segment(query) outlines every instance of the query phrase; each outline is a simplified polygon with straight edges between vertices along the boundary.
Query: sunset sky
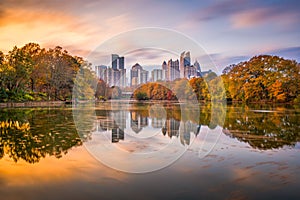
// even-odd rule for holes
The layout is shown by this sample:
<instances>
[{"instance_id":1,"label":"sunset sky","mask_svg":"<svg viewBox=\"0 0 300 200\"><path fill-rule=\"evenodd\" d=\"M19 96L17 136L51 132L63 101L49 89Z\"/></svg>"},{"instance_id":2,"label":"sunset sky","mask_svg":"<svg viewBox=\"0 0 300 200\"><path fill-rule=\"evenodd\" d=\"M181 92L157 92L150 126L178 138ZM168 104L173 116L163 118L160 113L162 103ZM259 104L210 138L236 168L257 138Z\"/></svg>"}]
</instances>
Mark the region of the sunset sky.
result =
<instances>
[{"instance_id":1,"label":"sunset sky","mask_svg":"<svg viewBox=\"0 0 300 200\"><path fill-rule=\"evenodd\" d=\"M73 54L85 57L99 45L113 36L133 29L145 27L155 27L171 29L182 33L193 39L202 46L220 68L232 63L246 60L255 55L262 54L273 54L300 61L300 1L278 1L274 0L264 1L256 0L252 1L240 0L216 1L149 1L145 0L117 1L87 0L53 0L49 1L31 0L0 0L0 50L7 53L15 44L19 47L29 42L36 42L47 48L59 45L66 49ZM153 64L162 62L158 60Z\"/></svg>"}]
</instances>

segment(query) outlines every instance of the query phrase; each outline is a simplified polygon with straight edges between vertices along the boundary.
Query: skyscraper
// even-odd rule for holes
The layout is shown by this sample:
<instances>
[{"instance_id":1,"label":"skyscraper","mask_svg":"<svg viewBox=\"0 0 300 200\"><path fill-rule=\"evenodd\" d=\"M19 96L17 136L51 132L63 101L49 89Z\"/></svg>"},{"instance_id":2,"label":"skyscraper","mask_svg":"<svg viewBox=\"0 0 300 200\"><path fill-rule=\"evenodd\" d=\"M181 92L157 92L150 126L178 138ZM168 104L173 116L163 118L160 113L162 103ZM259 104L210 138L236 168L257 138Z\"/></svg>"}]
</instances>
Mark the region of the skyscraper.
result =
<instances>
[{"instance_id":1,"label":"skyscraper","mask_svg":"<svg viewBox=\"0 0 300 200\"><path fill-rule=\"evenodd\" d=\"M139 80L139 70L143 69L142 68L137 62L136 64L132 66L132 68L130 72L131 76L130 78L131 78L130 82L131 86L135 86L139 84L138 81L139 83L138 78Z\"/></svg>"},{"instance_id":2,"label":"skyscraper","mask_svg":"<svg viewBox=\"0 0 300 200\"><path fill-rule=\"evenodd\" d=\"M186 52L185 54L184 61L184 66L190 66L191 64L190 52Z\"/></svg>"},{"instance_id":3,"label":"skyscraper","mask_svg":"<svg viewBox=\"0 0 300 200\"><path fill-rule=\"evenodd\" d=\"M108 87L114 86L114 72L113 68L108 68L107 71L107 80L106 83L110 86Z\"/></svg>"},{"instance_id":4,"label":"skyscraper","mask_svg":"<svg viewBox=\"0 0 300 200\"><path fill-rule=\"evenodd\" d=\"M119 82L120 84L121 73L120 75L120 70L117 70L113 69L113 85L116 86L120 86L120 85Z\"/></svg>"},{"instance_id":5,"label":"skyscraper","mask_svg":"<svg viewBox=\"0 0 300 200\"><path fill-rule=\"evenodd\" d=\"M99 78L97 79L100 79L106 82L107 82L107 66L103 65L99 65L101 66L96 66L95 68L97 77Z\"/></svg>"},{"instance_id":6,"label":"skyscraper","mask_svg":"<svg viewBox=\"0 0 300 200\"><path fill-rule=\"evenodd\" d=\"M143 84L148 82L149 74L148 76L149 72L146 70L139 70L139 79L140 77L139 82L141 84Z\"/></svg>"},{"instance_id":7,"label":"skyscraper","mask_svg":"<svg viewBox=\"0 0 300 200\"><path fill-rule=\"evenodd\" d=\"M178 59L175 61L174 62L171 58L168 62L167 66L166 75L166 80L168 81L172 81L180 77L179 67L179 63Z\"/></svg>"},{"instance_id":8,"label":"skyscraper","mask_svg":"<svg viewBox=\"0 0 300 200\"><path fill-rule=\"evenodd\" d=\"M180 78L187 78L187 75L185 73L185 68L190 66L191 64L190 52L185 52L185 51L181 53L180 60Z\"/></svg>"},{"instance_id":9,"label":"skyscraper","mask_svg":"<svg viewBox=\"0 0 300 200\"><path fill-rule=\"evenodd\" d=\"M151 73L152 79L152 81L155 82L159 80L165 80L165 70L159 69L154 69L154 71L153 69Z\"/></svg>"},{"instance_id":10,"label":"skyscraper","mask_svg":"<svg viewBox=\"0 0 300 200\"><path fill-rule=\"evenodd\" d=\"M188 78L189 79L193 77L197 77L197 72L196 67L192 65L193 66L187 66L183 69L185 70L184 75L185 73L185 78Z\"/></svg>"},{"instance_id":11,"label":"skyscraper","mask_svg":"<svg viewBox=\"0 0 300 200\"><path fill-rule=\"evenodd\" d=\"M127 69L119 69L120 74L119 85L121 87L126 87L127 85L126 70Z\"/></svg>"},{"instance_id":12,"label":"skyscraper","mask_svg":"<svg viewBox=\"0 0 300 200\"><path fill-rule=\"evenodd\" d=\"M164 80L167 80L167 65L166 61L163 61L162 65L162 69L164 74Z\"/></svg>"},{"instance_id":13,"label":"skyscraper","mask_svg":"<svg viewBox=\"0 0 300 200\"><path fill-rule=\"evenodd\" d=\"M119 55L117 54L112 54L112 68L115 69L124 69L124 63L125 65L124 58L125 57L119 57Z\"/></svg>"},{"instance_id":14,"label":"skyscraper","mask_svg":"<svg viewBox=\"0 0 300 200\"><path fill-rule=\"evenodd\" d=\"M106 81L110 87L113 86L126 87L126 70L124 66L125 64L124 57L118 57L120 56L116 54L112 54L112 68L108 68L107 71L107 81Z\"/></svg>"},{"instance_id":15,"label":"skyscraper","mask_svg":"<svg viewBox=\"0 0 300 200\"><path fill-rule=\"evenodd\" d=\"M201 72L201 68L199 62L196 60L194 63L194 67L196 68L197 72Z\"/></svg>"},{"instance_id":16,"label":"skyscraper","mask_svg":"<svg viewBox=\"0 0 300 200\"><path fill-rule=\"evenodd\" d=\"M120 69L124 69L124 57L119 57L118 60L118 68Z\"/></svg>"},{"instance_id":17,"label":"skyscraper","mask_svg":"<svg viewBox=\"0 0 300 200\"><path fill-rule=\"evenodd\" d=\"M145 70L143 70L143 69L137 62L134 66L133 64L130 74L131 74L131 82L130 80L131 86L136 86L140 84L142 84L148 82L148 74L149 72Z\"/></svg>"},{"instance_id":18,"label":"skyscraper","mask_svg":"<svg viewBox=\"0 0 300 200\"><path fill-rule=\"evenodd\" d=\"M112 54L112 69L118 69L118 62L119 56L116 54Z\"/></svg>"}]
</instances>

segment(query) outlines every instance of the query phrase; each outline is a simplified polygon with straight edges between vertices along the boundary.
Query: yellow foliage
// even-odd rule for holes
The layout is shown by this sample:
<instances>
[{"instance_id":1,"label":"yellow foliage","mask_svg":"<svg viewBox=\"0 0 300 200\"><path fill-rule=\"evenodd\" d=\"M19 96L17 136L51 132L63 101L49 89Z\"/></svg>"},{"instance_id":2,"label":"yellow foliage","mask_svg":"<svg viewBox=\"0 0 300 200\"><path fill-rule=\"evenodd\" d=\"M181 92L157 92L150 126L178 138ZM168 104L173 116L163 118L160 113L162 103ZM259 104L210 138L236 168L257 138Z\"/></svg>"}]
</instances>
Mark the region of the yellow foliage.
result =
<instances>
[{"instance_id":1,"label":"yellow foliage","mask_svg":"<svg viewBox=\"0 0 300 200\"><path fill-rule=\"evenodd\" d=\"M0 124L0 129L6 129L11 128L9 129L14 129L22 131L29 131L30 129L30 124L28 122L24 123L20 123L19 121L14 121L10 120L8 121L2 121Z\"/></svg>"}]
</instances>

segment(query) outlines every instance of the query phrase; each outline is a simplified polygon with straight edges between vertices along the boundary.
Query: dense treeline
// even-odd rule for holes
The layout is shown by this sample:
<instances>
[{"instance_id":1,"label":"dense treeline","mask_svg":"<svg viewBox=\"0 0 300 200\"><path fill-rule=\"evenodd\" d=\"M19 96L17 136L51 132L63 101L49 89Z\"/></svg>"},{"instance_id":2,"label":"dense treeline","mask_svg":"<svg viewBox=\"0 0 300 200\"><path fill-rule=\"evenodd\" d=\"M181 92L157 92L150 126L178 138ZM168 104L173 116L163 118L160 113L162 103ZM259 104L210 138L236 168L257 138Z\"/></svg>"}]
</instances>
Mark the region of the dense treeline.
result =
<instances>
[{"instance_id":1,"label":"dense treeline","mask_svg":"<svg viewBox=\"0 0 300 200\"><path fill-rule=\"evenodd\" d=\"M29 43L20 48L15 47L6 54L0 51L0 102L13 101L36 100L66 100L71 99L74 82L77 73L84 74L86 80L89 75L89 79L93 79L94 75L91 70L91 64L87 63L83 58L77 56L73 56L65 50L58 46L53 49L49 49L47 50L34 43ZM78 85L81 85L84 90L91 87L84 87L85 81L80 82L80 78Z\"/></svg>"},{"instance_id":2,"label":"dense treeline","mask_svg":"<svg viewBox=\"0 0 300 200\"><path fill-rule=\"evenodd\" d=\"M86 61L82 58L77 56L73 56L59 46L47 50L34 43L29 43L20 48L15 47L6 54L0 52L0 102L14 101L47 100L70 100L75 93L75 99L91 99L95 98L102 99L118 98L121 97L121 90L117 87L110 88L103 80L96 80L95 74L91 68L91 64ZM262 55L254 57L247 61L231 65L225 68L221 76L211 73L202 78L182 79L178 79L172 82L163 82L149 83L142 85L134 91L134 98L140 100L164 100L197 99L201 101L215 101L228 100L250 102L300 102L300 93L298 89L300 86L300 74L299 65L296 61L288 60L275 56Z\"/></svg>"},{"instance_id":3,"label":"dense treeline","mask_svg":"<svg viewBox=\"0 0 300 200\"><path fill-rule=\"evenodd\" d=\"M122 94L122 90L119 87L115 86L109 87L107 83L101 79L100 78L97 82L97 84L95 92L95 98L99 100L116 99L117 99L121 98Z\"/></svg>"},{"instance_id":4,"label":"dense treeline","mask_svg":"<svg viewBox=\"0 0 300 200\"><path fill-rule=\"evenodd\" d=\"M300 65L296 61L288 60L275 56L261 55L263 56L256 56L245 62L242 62L236 65L230 65L224 69L222 77L226 90L227 98L231 98L232 100L245 101L264 101L287 102L295 101L299 102L300 98L300 94L299 90L300 86Z\"/></svg>"},{"instance_id":5,"label":"dense treeline","mask_svg":"<svg viewBox=\"0 0 300 200\"><path fill-rule=\"evenodd\" d=\"M145 100L149 99L156 100L177 100L176 96L168 86L161 83L148 83L142 85L134 91L134 97L139 100Z\"/></svg>"},{"instance_id":6,"label":"dense treeline","mask_svg":"<svg viewBox=\"0 0 300 200\"><path fill-rule=\"evenodd\" d=\"M135 90L133 95L136 99L141 100L145 100L149 99L154 100L190 100L194 99L205 100L210 100L211 98L208 91L208 86L203 78L194 78L190 80L184 79L178 79L172 82L152 82L144 84Z\"/></svg>"},{"instance_id":7,"label":"dense treeline","mask_svg":"<svg viewBox=\"0 0 300 200\"><path fill-rule=\"evenodd\" d=\"M134 98L140 100L145 100L149 99L154 100L196 100L200 101L223 100L226 98L225 91L223 84L222 79L215 74L216 73L212 73L205 77L193 78L189 80L185 79L178 79L174 81L165 83L165 82L154 82L147 83L142 85L134 91Z\"/></svg>"},{"instance_id":8,"label":"dense treeline","mask_svg":"<svg viewBox=\"0 0 300 200\"><path fill-rule=\"evenodd\" d=\"M204 77L200 78L193 78L189 80L182 79L176 80L167 84L170 91L167 92L174 94L171 99L178 97L184 97L184 99L190 99L193 94L196 94L198 100L205 101L218 100L228 100L250 102L291 102L300 103L300 92L298 88L300 88L300 66L296 61L288 60L275 56L263 55L254 57L248 61L226 67L221 76L217 76L215 73L211 73ZM148 83L141 86L135 91L134 96L137 99L141 99L167 100L169 99L165 89L161 85L165 83ZM154 88L161 90L159 91L155 90ZM193 92L191 94L191 87Z\"/></svg>"}]
</instances>

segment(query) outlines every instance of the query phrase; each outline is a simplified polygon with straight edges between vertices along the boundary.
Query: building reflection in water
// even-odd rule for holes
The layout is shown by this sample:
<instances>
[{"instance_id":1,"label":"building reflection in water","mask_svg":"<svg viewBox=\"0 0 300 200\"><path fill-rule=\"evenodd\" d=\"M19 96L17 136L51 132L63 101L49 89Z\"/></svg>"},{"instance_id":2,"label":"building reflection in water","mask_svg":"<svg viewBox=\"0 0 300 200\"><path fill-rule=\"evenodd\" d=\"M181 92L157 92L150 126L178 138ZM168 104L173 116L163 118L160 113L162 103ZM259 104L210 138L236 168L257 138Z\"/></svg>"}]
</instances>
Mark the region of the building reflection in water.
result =
<instances>
[{"instance_id":1,"label":"building reflection in water","mask_svg":"<svg viewBox=\"0 0 300 200\"><path fill-rule=\"evenodd\" d=\"M186 145L190 145L190 143L191 133L195 134L196 137L200 131L201 125L197 125L191 122L192 121L187 121L185 122L181 122L180 127L180 138L181 144Z\"/></svg>"},{"instance_id":2,"label":"building reflection in water","mask_svg":"<svg viewBox=\"0 0 300 200\"><path fill-rule=\"evenodd\" d=\"M112 130L112 143L115 143L120 141L118 140L124 140L124 130L119 128L115 128L113 129Z\"/></svg>"},{"instance_id":3,"label":"building reflection in water","mask_svg":"<svg viewBox=\"0 0 300 200\"><path fill-rule=\"evenodd\" d=\"M124 111L121 111L117 112L107 112L103 115L97 116L98 120L97 121L97 132L102 132L111 131L111 142L114 143L119 142L119 140L124 140L124 128L126 128L126 112Z\"/></svg>"},{"instance_id":4,"label":"building reflection in water","mask_svg":"<svg viewBox=\"0 0 300 200\"><path fill-rule=\"evenodd\" d=\"M145 117L141 115L141 114L136 111L131 111L130 114L131 119L130 122L131 129L136 133L138 134L144 127L148 126L148 117Z\"/></svg>"},{"instance_id":5,"label":"building reflection in water","mask_svg":"<svg viewBox=\"0 0 300 200\"><path fill-rule=\"evenodd\" d=\"M181 122L172 118L166 120L165 125L162 129L163 136L164 135L168 135L170 138L175 137L180 138L180 140L181 144L185 145L189 145L190 143L191 133L195 134L196 137L200 130L200 128L201 126L191 122L192 121L187 121L185 122L181 121Z\"/></svg>"},{"instance_id":6,"label":"building reflection in water","mask_svg":"<svg viewBox=\"0 0 300 200\"><path fill-rule=\"evenodd\" d=\"M172 118L171 119L167 119L165 123L165 129L163 131L164 136L166 133L170 138L174 136L177 137L179 136L179 132L180 122Z\"/></svg>"},{"instance_id":7,"label":"building reflection in water","mask_svg":"<svg viewBox=\"0 0 300 200\"><path fill-rule=\"evenodd\" d=\"M166 120L165 119L157 118L152 118L151 124L153 128L163 128L164 125Z\"/></svg>"},{"instance_id":8,"label":"building reflection in water","mask_svg":"<svg viewBox=\"0 0 300 200\"><path fill-rule=\"evenodd\" d=\"M190 145L191 134L195 134L197 136L201 126L190 121L183 121L177 120L173 118L169 118L165 119L146 116L138 111L118 110L120 111L107 111L106 116L97 116L98 120L97 129L98 132L104 132L111 131L111 142L116 143L125 138L125 129L130 130L134 133L138 134L142 132L146 128L156 130L154 129L162 130L160 131L164 136L168 136L170 138L174 137L179 138L182 145ZM126 121L129 120L129 123Z\"/></svg>"},{"instance_id":9,"label":"building reflection in water","mask_svg":"<svg viewBox=\"0 0 300 200\"><path fill-rule=\"evenodd\" d=\"M173 107L166 111L167 113L163 118L158 109L150 115L147 107L141 107L134 110L119 110L115 111L105 110L97 110L96 114L99 121L97 131L107 131L112 137L112 142L118 142L125 139L125 130L137 134L141 135L145 132L154 131L159 132L164 136L170 138L178 138L181 144L185 145L189 145L193 137L198 135L200 130L201 126L208 126L209 130L217 126L222 126L224 135L231 137L247 143L253 148L264 149L282 148L287 145L290 146L297 146L299 143L299 112L292 107L262 107L253 105L253 108L245 111L244 107L232 106L227 107L226 111L220 113L226 113L224 124L221 124L222 120L217 117L212 117L211 111L209 106L201 107L201 113L198 124L192 112L189 113L189 118L183 121L180 120L180 114ZM271 109L273 112L266 112Z\"/></svg>"}]
</instances>

